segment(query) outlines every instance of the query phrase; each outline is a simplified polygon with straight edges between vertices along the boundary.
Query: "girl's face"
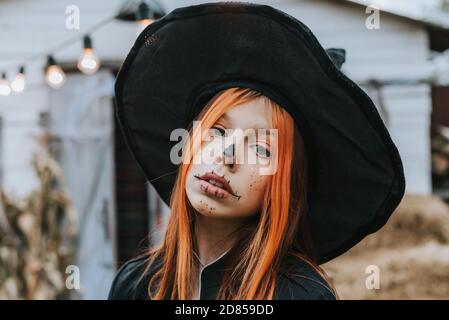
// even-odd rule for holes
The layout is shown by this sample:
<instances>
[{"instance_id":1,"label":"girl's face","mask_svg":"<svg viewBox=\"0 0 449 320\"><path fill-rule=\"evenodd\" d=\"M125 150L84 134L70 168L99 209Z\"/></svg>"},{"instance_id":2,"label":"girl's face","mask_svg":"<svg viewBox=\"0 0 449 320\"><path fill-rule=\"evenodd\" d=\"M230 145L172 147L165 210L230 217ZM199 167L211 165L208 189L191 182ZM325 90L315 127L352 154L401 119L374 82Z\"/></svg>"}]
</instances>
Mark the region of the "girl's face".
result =
<instances>
[{"instance_id":1,"label":"girl's face","mask_svg":"<svg viewBox=\"0 0 449 320\"><path fill-rule=\"evenodd\" d=\"M277 141L270 136L273 132L270 125L271 121L271 107L265 104L263 99L257 98L247 103L236 106L229 110L208 130L207 141L202 141L200 150L195 154L186 177L186 192L190 203L197 212L207 216L225 218L243 218L255 214L261 209L264 193L271 176L262 170L274 161L274 151Z\"/></svg>"}]
</instances>

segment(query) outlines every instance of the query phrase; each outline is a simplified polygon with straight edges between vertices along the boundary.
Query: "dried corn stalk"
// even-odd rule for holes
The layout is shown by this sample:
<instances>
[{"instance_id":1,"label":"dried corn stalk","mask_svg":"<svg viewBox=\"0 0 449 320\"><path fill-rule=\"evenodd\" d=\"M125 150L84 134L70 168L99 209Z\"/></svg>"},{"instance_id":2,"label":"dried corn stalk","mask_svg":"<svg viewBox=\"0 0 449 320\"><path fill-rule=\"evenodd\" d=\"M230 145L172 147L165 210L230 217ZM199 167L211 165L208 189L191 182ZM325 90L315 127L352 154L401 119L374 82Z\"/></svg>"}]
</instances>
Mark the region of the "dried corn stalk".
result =
<instances>
[{"instance_id":1,"label":"dried corn stalk","mask_svg":"<svg viewBox=\"0 0 449 320\"><path fill-rule=\"evenodd\" d=\"M4 192L0 190L0 299L60 299L69 298L70 293L65 284L66 275L65 271L67 266L73 263L77 230L76 229L76 215L68 194L63 186L62 170L54 159L46 152L40 151L33 156L32 163L39 180L39 187L27 197L23 199L13 199Z\"/></svg>"}]
</instances>

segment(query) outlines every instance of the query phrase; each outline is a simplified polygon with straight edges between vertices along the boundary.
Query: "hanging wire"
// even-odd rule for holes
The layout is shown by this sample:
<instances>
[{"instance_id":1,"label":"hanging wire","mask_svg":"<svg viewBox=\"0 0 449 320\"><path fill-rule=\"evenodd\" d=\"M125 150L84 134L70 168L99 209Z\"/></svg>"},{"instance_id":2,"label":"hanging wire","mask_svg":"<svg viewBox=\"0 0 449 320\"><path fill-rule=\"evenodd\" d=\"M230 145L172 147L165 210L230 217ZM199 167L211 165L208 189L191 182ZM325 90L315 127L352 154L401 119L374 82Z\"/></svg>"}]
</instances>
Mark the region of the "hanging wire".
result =
<instances>
[{"instance_id":1,"label":"hanging wire","mask_svg":"<svg viewBox=\"0 0 449 320\"><path fill-rule=\"evenodd\" d=\"M76 36L68 38L52 47L52 48L28 55L19 59L25 62L20 63L14 62L2 66L2 69L6 70L14 65L25 65L27 62L35 60L39 58L42 58L52 54L57 51L83 39L86 36L101 28L107 24L115 19L115 15L106 18L100 21L88 28L81 34L77 34Z\"/></svg>"}]
</instances>

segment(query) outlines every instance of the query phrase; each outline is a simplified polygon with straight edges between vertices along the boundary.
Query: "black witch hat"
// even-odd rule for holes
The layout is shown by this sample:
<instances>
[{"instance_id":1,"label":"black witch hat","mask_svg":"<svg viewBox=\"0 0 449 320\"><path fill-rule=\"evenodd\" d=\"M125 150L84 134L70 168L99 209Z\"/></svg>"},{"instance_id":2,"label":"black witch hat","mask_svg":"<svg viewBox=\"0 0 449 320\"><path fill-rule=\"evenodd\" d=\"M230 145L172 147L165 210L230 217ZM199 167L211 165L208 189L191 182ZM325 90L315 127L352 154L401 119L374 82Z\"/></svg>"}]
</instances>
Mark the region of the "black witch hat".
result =
<instances>
[{"instance_id":1,"label":"black witch hat","mask_svg":"<svg viewBox=\"0 0 449 320\"><path fill-rule=\"evenodd\" d=\"M178 166L170 161L170 150L178 142L169 140L173 129L188 127L205 105L217 92L230 87L244 87L259 91L287 110L294 119L303 137L309 160L309 217L311 231L319 262L323 263L345 252L366 236L383 226L399 203L404 194L405 182L401 158L374 104L364 91L338 69L344 61L345 51L336 49L325 51L308 27L293 17L270 6L243 2L217 2L178 8L151 24L140 34L121 68L116 83L116 114L128 145L147 178L168 205Z\"/></svg>"}]
</instances>

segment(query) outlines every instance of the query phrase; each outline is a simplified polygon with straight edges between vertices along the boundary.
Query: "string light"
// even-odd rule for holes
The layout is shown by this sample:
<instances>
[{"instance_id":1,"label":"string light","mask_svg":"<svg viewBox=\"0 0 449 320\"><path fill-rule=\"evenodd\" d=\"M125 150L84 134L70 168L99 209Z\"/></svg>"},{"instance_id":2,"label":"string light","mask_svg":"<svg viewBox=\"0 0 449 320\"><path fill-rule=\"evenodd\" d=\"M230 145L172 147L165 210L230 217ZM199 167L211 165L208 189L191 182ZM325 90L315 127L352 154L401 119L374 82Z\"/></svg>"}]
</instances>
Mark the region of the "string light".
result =
<instances>
[{"instance_id":1,"label":"string light","mask_svg":"<svg viewBox=\"0 0 449 320\"><path fill-rule=\"evenodd\" d=\"M78 62L77 66L79 70L85 74L90 75L94 74L99 68L100 67L100 63L99 59L95 54L93 50L91 37L88 35L86 35L83 40L84 47L83 49L83 53Z\"/></svg>"},{"instance_id":2,"label":"string light","mask_svg":"<svg viewBox=\"0 0 449 320\"><path fill-rule=\"evenodd\" d=\"M24 91L25 85L26 84L25 79L25 70L24 66L21 66L19 69L18 73L17 73L15 78L11 83L11 89L15 92L20 93Z\"/></svg>"},{"instance_id":3,"label":"string light","mask_svg":"<svg viewBox=\"0 0 449 320\"><path fill-rule=\"evenodd\" d=\"M1 76L0 83L0 95L3 96L7 96L11 93L11 89L8 81L6 77L6 73L4 72L3 71Z\"/></svg>"},{"instance_id":4,"label":"string light","mask_svg":"<svg viewBox=\"0 0 449 320\"><path fill-rule=\"evenodd\" d=\"M100 60L95 54L92 47L92 40L89 35L110 22L116 20L133 21L140 25L138 29L139 33L155 20L165 16L165 11L156 0L146 0L141 2L127 3L121 8L119 13L102 20L97 23L86 30L86 32L83 36L83 53L78 61L77 66L80 71L86 74L93 74L100 68ZM53 47L42 52L37 52L22 58L25 61L32 61L47 56L47 63L45 67L45 80L49 86L56 89L61 87L65 83L66 76L63 70L55 61L52 54L60 49L64 48L79 40L81 36L77 36L67 39ZM0 79L0 95L3 96L9 95L13 91L18 93L23 92L26 86L25 71L25 66L22 65L19 70L14 79L10 84L6 77L6 72L3 72Z\"/></svg>"},{"instance_id":5,"label":"string light","mask_svg":"<svg viewBox=\"0 0 449 320\"><path fill-rule=\"evenodd\" d=\"M45 70L46 75L45 76L46 81L49 86L55 89L62 87L65 81L65 74L61 67L57 64L53 56L52 55L48 55L47 60L47 64Z\"/></svg>"}]
</instances>

